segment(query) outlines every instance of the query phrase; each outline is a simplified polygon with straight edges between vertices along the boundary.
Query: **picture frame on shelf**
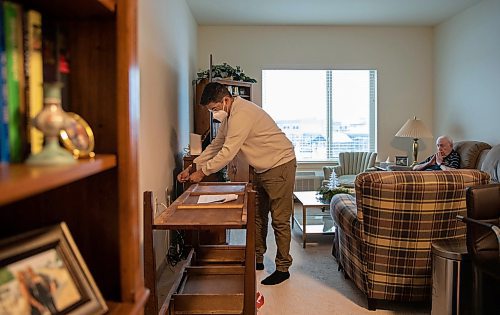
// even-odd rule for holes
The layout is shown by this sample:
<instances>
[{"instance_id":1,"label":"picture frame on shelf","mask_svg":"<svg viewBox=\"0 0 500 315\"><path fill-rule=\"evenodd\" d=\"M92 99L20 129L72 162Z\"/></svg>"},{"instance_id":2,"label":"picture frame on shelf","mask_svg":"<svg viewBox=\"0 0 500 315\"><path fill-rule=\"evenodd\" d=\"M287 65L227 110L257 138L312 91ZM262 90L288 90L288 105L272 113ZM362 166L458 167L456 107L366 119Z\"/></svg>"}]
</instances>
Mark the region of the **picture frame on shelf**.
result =
<instances>
[{"instance_id":1,"label":"picture frame on shelf","mask_svg":"<svg viewBox=\"0 0 500 315\"><path fill-rule=\"evenodd\" d=\"M395 165L400 166L408 166L408 156L395 156Z\"/></svg>"},{"instance_id":2,"label":"picture frame on shelf","mask_svg":"<svg viewBox=\"0 0 500 315\"><path fill-rule=\"evenodd\" d=\"M66 224L63 222L57 225L29 232L0 241L0 308L4 310L9 314L29 314L33 309L40 314L104 314L108 308L72 237Z\"/></svg>"},{"instance_id":3,"label":"picture frame on shelf","mask_svg":"<svg viewBox=\"0 0 500 315\"><path fill-rule=\"evenodd\" d=\"M95 143L94 135L92 129L86 121L76 113L68 112L67 115L67 123L65 128L60 131L60 137L65 148L71 152L75 158L95 157L94 149Z\"/></svg>"}]
</instances>

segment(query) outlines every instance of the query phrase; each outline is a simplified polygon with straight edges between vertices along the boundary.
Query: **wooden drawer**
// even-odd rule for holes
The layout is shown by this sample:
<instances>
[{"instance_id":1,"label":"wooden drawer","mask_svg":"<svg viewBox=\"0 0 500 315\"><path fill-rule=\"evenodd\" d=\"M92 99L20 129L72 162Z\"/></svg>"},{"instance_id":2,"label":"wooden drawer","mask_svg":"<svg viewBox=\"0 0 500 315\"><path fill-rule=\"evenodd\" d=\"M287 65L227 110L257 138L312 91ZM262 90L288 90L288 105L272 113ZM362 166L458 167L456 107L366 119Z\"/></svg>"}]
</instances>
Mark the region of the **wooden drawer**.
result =
<instances>
[{"instance_id":1,"label":"wooden drawer","mask_svg":"<svg viewBox=\"0 0 500 315\"><path fill-rule=\"evenodd\" d=\"M206 245L204 246L199 246L196 253L194 254L194 258L191 265L201 266L205 265L238 265L245 266L245 246L227 245Z\"/></svg>"},{"instance_id":2,"label":"wooden drawer","mask_svg":"<svg viewBox=\"0 0 500 315\"><path fill-rule=\"evenodd\" d=\"M173 314L243 314L244 298L244 280L245 270L244 266L191 266L185 268L181 282L177 290L171 297L169 309Z\"/></svg>"}]
</instances>

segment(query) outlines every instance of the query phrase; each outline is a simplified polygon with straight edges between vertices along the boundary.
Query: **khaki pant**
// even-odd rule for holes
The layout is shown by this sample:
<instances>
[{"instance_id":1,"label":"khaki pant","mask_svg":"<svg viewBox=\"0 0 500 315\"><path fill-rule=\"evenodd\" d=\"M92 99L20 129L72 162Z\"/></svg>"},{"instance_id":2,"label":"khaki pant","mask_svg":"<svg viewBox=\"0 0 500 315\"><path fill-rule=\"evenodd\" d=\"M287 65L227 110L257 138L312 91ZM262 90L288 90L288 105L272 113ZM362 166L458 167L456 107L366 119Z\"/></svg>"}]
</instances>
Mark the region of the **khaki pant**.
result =
<instances>
[{"instance_id":1,"label":"khaki pant","mask_svg":"<svg viewBox=\"0 0 500 315\"><path fill-rule=\"evenodd\" d=\"M262 264L264 254L267 249L266 240L268 229L268 222L269 212L271 212L271 224L274 232L277 248L276 259L275 257L276 270L286 272L292 263L292 258L289 253L290 249L291 235L290 221L293 204L293 191L295 179L296 165L296 159L256 175L255 188L257 192L256 223L256 261Z\"/></svg>"}]
</instances>

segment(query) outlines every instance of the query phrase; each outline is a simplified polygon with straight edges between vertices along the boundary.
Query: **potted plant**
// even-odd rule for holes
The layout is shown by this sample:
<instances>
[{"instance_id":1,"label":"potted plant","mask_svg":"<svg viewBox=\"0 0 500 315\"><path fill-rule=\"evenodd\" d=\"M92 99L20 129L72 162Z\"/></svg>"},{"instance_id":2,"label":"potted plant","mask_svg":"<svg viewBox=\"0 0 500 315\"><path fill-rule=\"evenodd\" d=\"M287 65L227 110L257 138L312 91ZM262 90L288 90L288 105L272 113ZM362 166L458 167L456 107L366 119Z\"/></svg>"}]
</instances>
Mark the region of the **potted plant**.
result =
<instances>
[{"instance_id":1,"label":"potted plant","mask_svg":"<svg viewBox=\"0 0 500 315\"><path fill-rule=\"evenodd\" d=\"M217 78L254 83L256 83L256 80L248 76L241 70L240 65L235 68L226 63L221 64L223 65L212 65L212 78ZM197 73L197 82L198 82L209 77L209 70L205 70Z\"/></svg>"},{"instance_id":2,"label":"potted plant","mask_svg":"<svg viewBox=\"0 0 500 315\"><path fill-rule=\"evenodd\" d=\"M328 184L321 187L318 192L317 194L319 195L321 199L329 203L334 195L341 193L349 193L349 192L348 188L340 186L338 186L337 178L335 173L333 170L330 176Z\"/></svg>"}]
</instances>

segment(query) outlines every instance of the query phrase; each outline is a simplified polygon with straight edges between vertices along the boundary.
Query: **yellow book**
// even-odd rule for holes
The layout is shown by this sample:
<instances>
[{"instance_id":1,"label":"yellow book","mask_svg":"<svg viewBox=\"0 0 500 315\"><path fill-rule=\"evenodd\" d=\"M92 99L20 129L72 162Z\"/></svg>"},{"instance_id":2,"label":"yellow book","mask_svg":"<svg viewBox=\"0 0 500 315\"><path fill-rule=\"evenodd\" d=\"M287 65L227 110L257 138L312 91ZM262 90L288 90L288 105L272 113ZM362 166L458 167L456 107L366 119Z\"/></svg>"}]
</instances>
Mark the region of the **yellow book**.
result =
<instances>
[{"instance_id":1,"label":"yellow book","mask_svg":"<svg viewBox=\"0 0 500 315\"><path fill-rule=\"evenodd\" d=\"M34 127L31 122L42 109L43 105L43 75L42 52L42 20L41 15L38 11L30 10L26 14L25 20L26 22L26 41L27 45L26 50L27 87L27 98L29 118L28 121L30 149L32 154L35 154L41 151L43 146L43 133Z\"/></svg>"}]
</instances>

